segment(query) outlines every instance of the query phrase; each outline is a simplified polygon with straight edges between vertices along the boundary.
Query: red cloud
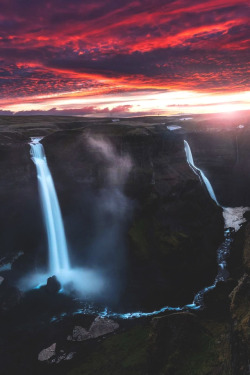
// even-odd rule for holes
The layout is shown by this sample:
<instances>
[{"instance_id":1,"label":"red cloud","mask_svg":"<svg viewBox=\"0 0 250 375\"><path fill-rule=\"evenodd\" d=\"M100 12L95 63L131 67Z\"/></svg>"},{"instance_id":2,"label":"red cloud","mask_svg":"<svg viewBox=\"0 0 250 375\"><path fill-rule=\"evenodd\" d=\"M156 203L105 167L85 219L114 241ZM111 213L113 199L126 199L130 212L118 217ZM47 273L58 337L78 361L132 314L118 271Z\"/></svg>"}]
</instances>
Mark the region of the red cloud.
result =
<instances>
[{"instance_id":1,"label":"red cloud","mask_svg":"<svg viewBox=\"0 0 250 375\"><path fill-rule=\"evenodd\" d=\"M37 115L50 115L73 116L84 116L88 115L115 114L119 115L123 114L130 114L130 109L132 109L132 105L121 105L111 109L108 107L103 108L99 108L95 106L86 106L81 108L75 109L62 109L52 108L48 110L27 110L15 112L9 111L4 111L0 110L0 115L14 115L18 116Z\"/></svg>"},{"instance_id":2,"label":"red cloud","mask_svg":"<svg viewBox=\"0 0 250 375\"><path fill-rule=\"evenodd\" d=\"M38 0L31 2L27 0L3 0L1 5L0 24L0 76L1 102L3 108L10 101L25 102L31 100L41 101L51 95L63 95L68 92L83 96L92 93L109 93L115 90L148 89L190 89L210 91L242 91L248 89L249 65L249 7L244 0L176 0L169 2L161 0L128 1L124 2L112 0L103 1L99 0L80 2L76 0L57 0L53 2L46 0Z\"/></svg>"}]
</instances>

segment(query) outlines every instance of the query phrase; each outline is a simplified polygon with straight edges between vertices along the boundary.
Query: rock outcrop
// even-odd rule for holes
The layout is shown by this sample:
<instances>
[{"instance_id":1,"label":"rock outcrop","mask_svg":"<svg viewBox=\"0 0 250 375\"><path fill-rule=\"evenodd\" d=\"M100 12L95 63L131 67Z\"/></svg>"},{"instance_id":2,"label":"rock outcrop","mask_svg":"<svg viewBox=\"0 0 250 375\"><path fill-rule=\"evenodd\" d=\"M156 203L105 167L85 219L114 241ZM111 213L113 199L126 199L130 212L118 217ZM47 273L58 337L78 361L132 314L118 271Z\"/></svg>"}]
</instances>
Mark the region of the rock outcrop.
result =
<instances>
[{"instance_id":1,"label":"rock outcrop","mask_svg":"<svg viewBox=\"0 0 250 375\"><path fill-rule=\"evenodd\" d=\"M47 348L43 349L38 355L38 360L44 362L42 361L47 361L51 359L51 358L55 356L56 350L56 343L53 343L52 345Z\"/></svg>"},{"instance_id":2,"label":"rock outcrop","mask_svg":"<svg viewBox=\"0 0 250 375\"><path fill-rule=\"evenodd\" d=\"M119 324L111 319L99 317L96 317L92 324L91 325L89 330L89 334L90 334L92 338L96 338L113 332L119 328Z\"/></svg>"},{"instance_id":3,"label":"rock outcrop","mask_svg":"<svg viewBox=\"0 0 250 375\"><path fill-rule=\"evenodd\" d=\"M61 285L57 278L55 277L57 276L52 276L47 279L46 289L49 293L54 294L56 294L61 289Z\"/></svg>"},{"instance_id":4,"label":"rock outcrop","mask_svg":"<svg viewBox=\"0 0 250 375\"><path fill-rule=\"evenodd\" d=\"M238 273L241 269L242 275L238 282L238 283L230 295L231 301L232 333L231 334L232 356L232 371L233 375L248 375L250 370L249 364L250 352L250 260L250 223L247 223L241 231L240 236L243 237L243 248L238 250L242 250L237 254L240 261L241 266L239 269L239 260L238 261Z\"/></svg>"},{"instance_id":5,"label":"rock outcrop","mask_svg":"<svg viewBox=\"0 0 250 375\"><path fill-rule=\"evenodd\" d=\"M75 326L73 330L72 335L69 335L67 338L67 340L72 341L82 341L87 340L91 338L89 331L84 328L80 326Z\"/></svg>"},{"instance_id":6,"label":"rock outcrop","mask_svg":"<svg viewBox=\"0 0 250 375\"><path fill-rule=\"evenodd\" d=\"M73 341L85 341L85 340L97 338L113 332L119 328L119 324L116 322L110 319L100 317L96 317L95 319L88 330L80 326L76 326L74 327L72 335L68 336L66 340Z\"/></svg>"}]
</instances>

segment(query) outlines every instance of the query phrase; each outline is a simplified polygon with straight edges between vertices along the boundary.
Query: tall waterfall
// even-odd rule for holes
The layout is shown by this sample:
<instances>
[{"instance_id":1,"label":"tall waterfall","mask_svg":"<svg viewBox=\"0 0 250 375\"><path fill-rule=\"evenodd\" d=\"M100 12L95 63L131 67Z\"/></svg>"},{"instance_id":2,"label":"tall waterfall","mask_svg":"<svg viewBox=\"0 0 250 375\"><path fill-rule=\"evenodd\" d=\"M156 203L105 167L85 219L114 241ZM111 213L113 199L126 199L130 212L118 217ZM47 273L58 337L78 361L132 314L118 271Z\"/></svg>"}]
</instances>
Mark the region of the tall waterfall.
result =
<instances>
[{"instance_id":1,"label":"tall waterfall","mask_svg":"<svg viewBox=\"0 0 250 375\"><path fill-rule=\"evenodd\" d=\"M52 176L48 166L43 146L40 142L41 138L31 138L30 147L31 145L31 157L36 167L40 199L46 228L49 252L49 272L53 275L57 275L65 271L69 271L70 267L67 244L64 228L61 212Z\"/></svg>"},{"instance_id":2,"label":"tall waterfall","mask_svg":"<svg viewBox=\"0 0 250 375\"><path fill-rule=\"evenodd\" d=\"M184 146L186 154L187 161L190 166L196 175L203 181L212 200L219 206L221 205L218 202L211 184L205 175L202 170L195 166L191 150L189 145L187 141L185 139L184 141Z\"/></svg>"}]
</instances>

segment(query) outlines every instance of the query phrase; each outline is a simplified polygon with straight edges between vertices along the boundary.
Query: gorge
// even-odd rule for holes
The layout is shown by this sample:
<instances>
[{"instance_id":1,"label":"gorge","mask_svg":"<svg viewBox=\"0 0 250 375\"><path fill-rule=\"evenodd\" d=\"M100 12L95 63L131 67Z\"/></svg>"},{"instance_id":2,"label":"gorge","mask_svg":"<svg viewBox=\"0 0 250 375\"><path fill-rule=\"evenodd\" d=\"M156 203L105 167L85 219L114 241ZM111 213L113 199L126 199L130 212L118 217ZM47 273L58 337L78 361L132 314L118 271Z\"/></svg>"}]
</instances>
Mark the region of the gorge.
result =
<instances>
[{"instance_id":1,"label":"gorge","mask_svg":"<svg viewBox=\"0 0 250 375\"><path fill-rule=\"evenodd\" d=\"M198 341L208 339L205 332L210 331L212 339L215 326L227 334L230 325L228 296L232 291L239 296L235 288L242 274L241 251L247 226L249 201L247 194L236 194L237 185L227 183L233 174L247 176L248 157L246 143L248 136L247 121L243 129L233 128L225 134L207 132L196 118L183 122L177 119L151 119L120 120L119 124L111 124L108 119L62 119L47 119L42 125L37 122L19 124L3 122L0 134L2 158L0 164L4 183L0 188L2 212L0 219L2 234L0 239L2 268L0 275L4 280L0 286L1 324L3 354L1 361L8 372L18 370L12 358L27 372L65 374L83 366L85 373L109 373L99 350L107 350L105 343L93 338L77 343L66 339L73 332L92 332L90 328L98 316L103 323L113 325L107 320L114 320L120 327L115 335L107 336L107 341L120 359L122 340L132 352L138 353L131 343L137 340L144 349L148 344L151 353L148 359L148 373L158 374L165 362L162 350L166 350L169 364L172 359L168 340L179 340L175 326L181 327L183 335L188 334L188 326L192 327ZM55 343L54 362L37 363L38 353ZM60 294L47 286L47 278L55 275L62 286ZM87 367L85 351L93 358L98 354L102 368L94 371L94 358ZM232 363L236 370L246 362L235 355ZM129 368L129 373L146 373L143 363L137 368ZM234 320L237 317L236 305L243 302L240 297L234 297ZM240 345L233 328L231 338L233 347ZM72 359L58 363L61 350ZM182 125L171 132L167 128L174 122ZM199 150L205 139L209 142L205 153ZM196 365L200 375L207 374ZM236 149L234 141L236 133L238 145ZM214 158L214 149L220 157ZM162 338L161 332L170 332ZM25 279L26 287L19 283ZM228 187L226 195L223 183ZM39 283L39 289L31 289ZM149 333L151 342L145 339ZM187 360L180 361L176 368ZM244 165L238 166L244 158Z\"/></svg>"}]
</instances>

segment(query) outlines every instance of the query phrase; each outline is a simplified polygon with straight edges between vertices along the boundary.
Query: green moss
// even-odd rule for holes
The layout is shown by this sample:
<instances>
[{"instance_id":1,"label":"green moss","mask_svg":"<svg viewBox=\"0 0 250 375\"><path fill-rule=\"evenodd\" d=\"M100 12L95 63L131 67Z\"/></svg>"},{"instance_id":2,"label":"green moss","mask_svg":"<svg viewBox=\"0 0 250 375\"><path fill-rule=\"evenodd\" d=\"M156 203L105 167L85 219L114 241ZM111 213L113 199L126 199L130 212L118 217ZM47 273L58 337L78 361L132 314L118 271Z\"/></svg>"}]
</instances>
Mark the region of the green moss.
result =
<instances>
[{"instance_id":1,"label":"green moss","mask_svg":"<svg viewBox=\"0 0 250 375\"><path fill-rule=\"evenodd\" d=\"M136 256L137 256L141 259L147 260L149 257L149 245L147 239L147 232L148 224L146 220L146 219L141 218L143 219L136 220L131 228L129 232L129 234Z\"/></svg>"},{"instance_id":2,"label":"green moss","mask_svg":"<svg viewBox=\"0 0 250 375\"><path fill-rule=\"evenodd\" d=\"M226 324L219 324L215 322L211 322L210 326L208 331L202 335L200 340L200 344L196 352L191 353L186 359L187 361L185 366L187 370L186 375L204 375L213 374L213 371L222 375L228 375L230 366L230 356L229 333L229 326Z\"/></svg>"},{"instance_id":3,"label":"green moss","mask_svg":"<svg viewBox=\"0 0 250 375\"><path fill-rule=\"evenodd\" d=\"M168 235L165 235L161 237L161 248L163 253L169 253L170 251L179 249L183 247L184 240L185 241L188 237L188 236L182 233L176 232L177 233L172 233Z\"/></svg>"},{"instance_id":4,"label":"green moss","mask_svg":"<svg viewBox=\"0 0 250 375\"><path fill-rule=\"evenodd\" d=\"M235 323L234 326L234 330L238 332L238 334L242 337L243 341L249 344L250 342L250 304L248 292L249 288L249 276L245 275L239 282L238 286L234 290L231 295L232 302L231 303L231 312Z\"/></svg>"},{"instance_id":5,"label":"green moss","mask_svg":"<svg viewBox=\"0 0 250 375\"><path fill-rule=\"evenodd\" d=\"M141 217L134 222L130 230L129 229L129 234L134 252L137 257L142 260L149 260L150 256L152 255L155 257L158 255L163 256L167 256L177 252L184 251L190 241L189 236L184 233L180 232L169 232L166 228L161 226L157 220L153 217L145 215L145 217ZM154 249L153 255L150 250L150 249Z\"/></svg>"},{"instance_id":6,"label":"green moss","mask_svg":"<svg viewBox=\"0 0 250 375\"><path fill-rule=\"evenodd\" d=\"M200 339L199 346L197 350L189 352L190 353L185 353L184 360L184 367L183 365L179 372L182 375L185 368L185 375L204 375L208 374L216 367L217 359L217 355L215 347L213 338L208 336L204 334Z\"/></svg>"},{"instance_id":7,"label":"green moss","mask_svg":"<svg viewBox=\"0 0 250 375\"><path fill-rule=\"evenodd\" d=\"M109 375L113 374L118 375L141 375L145 374L147 366L147 340L149 329L148 327L136 327L126 332L116 335L114 335L104 340L100 345L97 351L85 358L84 363L71 370L67 375L78 375L82 374L87 375Z\"/></svg>"},{"instance_id":8,"label":"green moss","mask_svg":"<svg viewBox=\"0 0 250 375\"><path fill-rule=\"evenodd\" d=\"M210 375L214 374L227 375L229 374L230 349L228 337L229 325L222 323L217 323L212 321L210 322L206 322L203 333L199 337L198 341L194 346L191 345L180 352L177 350L170 356L162 374L187 375Z\"/></svg>"},{"instance_id":9,"label":"green moss","mask_svg":"<svg viewBox=\"0 0 250 375\"><path fill-rule=\"evenodd\" d=\"M92 353L83 358L83 363L77 365L66 374L68 375L145 375L148 371L148 354L149 356L148 340L150 329L148 326L138 326L128 331L111 336L102 341ZM161 369L154 375L210 375L214 374L229 375L229 366L230 352L228 335L229 329L229 325L225 323L219 323L212 321L204 321L202 333L194 341L190 338L189 344L182 347L176 347L169 356L165 358L165 363ZM159 348L159 355L161 355L161 348Z\"/></svg>"},{"instance_id":10,"label":"green moss","mask_svg":"<svg viewBox=\"0 0 250 375\"><path fill-rule=\"evenodd\" d=\"M157 239L158 245L159 250L161 255L169 255L173 252L180 251L185 248L185 246L188 240L189 240L189 236L181 232L167 232L166 229L159 225L159 224L156 220L154 223L155 230L155 234Z\"/></svg>"}]
</instances>

